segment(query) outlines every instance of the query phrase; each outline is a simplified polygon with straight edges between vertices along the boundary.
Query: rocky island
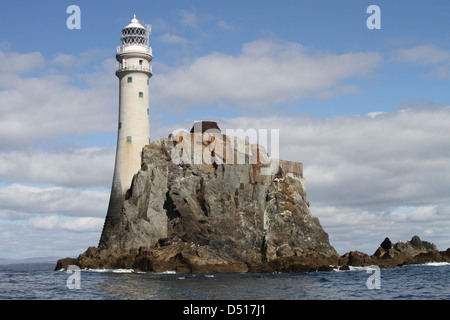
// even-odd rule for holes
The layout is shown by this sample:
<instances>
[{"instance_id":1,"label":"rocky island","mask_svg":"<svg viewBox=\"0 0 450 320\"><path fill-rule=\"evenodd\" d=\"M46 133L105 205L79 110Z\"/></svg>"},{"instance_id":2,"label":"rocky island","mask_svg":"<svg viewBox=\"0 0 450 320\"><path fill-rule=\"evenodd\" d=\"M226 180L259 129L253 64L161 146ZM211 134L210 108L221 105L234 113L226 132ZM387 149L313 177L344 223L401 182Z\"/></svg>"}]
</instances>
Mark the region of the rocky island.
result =
<instances>
[{"instance_id":1,"label":"rocky island","mask_svg":"<svg viewBox=\"0 0 450 320\"><path fill-rule=\"evenodd\" d=\"M306 194L306 189L300 163L281 161L271 159L263 147L250 142L209 130L205 132L183 132L151 143L143 148L141 169L137 172L118 212L113 217L107 217L98 247L91 247L76 258L66 258L58 261L55 270L65 269L69 265L77 265L83 269L114 269L125 268L143 272L155 272L174 271L181 273L238 272L293 272L330 271L339 266L344 270L350 266L377 265L381 267L393 267L407 264L434 261L450 261L450 249L440 253L433 244L420 240L416 235L409 242L392 244L387 237L372 256L356 251L339 256L317 218L311 214ZM211 161L195 163L195 147L204 155L211 155ZM236 164L239 156L246 161Z\"/></svg>"}]
</instances>

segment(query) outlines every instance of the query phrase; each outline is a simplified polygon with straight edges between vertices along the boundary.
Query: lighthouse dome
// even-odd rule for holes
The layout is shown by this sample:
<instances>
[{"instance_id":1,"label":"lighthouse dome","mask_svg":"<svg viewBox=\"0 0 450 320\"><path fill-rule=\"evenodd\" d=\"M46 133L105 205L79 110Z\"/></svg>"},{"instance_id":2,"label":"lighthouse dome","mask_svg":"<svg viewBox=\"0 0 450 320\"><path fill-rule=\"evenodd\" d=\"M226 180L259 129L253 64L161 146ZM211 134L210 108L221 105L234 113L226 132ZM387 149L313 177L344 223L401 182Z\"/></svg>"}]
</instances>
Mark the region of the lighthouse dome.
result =
<instances>
[{"instance_id":1,"label":"lighthouse dome","mask_svg":"<svg viewBox=\"0 0 450 320\"><path fill-rule=\"evenodd\" d=\"M130 28L142 28L146 29L145 28L139 21L136 17L136 15L134 15L134 17L132 19L130 24L125 27L125 29Z\"/></svg>"},{"instance_id":2,"label":"lighthouse dome","mask_svg":"<svg viewBox=\"0 0 450 320\"><path fill-rule=\"evenodd\" d=\"M122 35L121 39L123 44L122 49L135 50L142 51L143 49L147 50L148 45L148 41L150 30L150 26L143 26L136 17L135 14L131 21L131 23L122 29ZM144 46L140 49L139 46ZM133 45L133 48L129 47Z\"/></svg>"}]
</instances>

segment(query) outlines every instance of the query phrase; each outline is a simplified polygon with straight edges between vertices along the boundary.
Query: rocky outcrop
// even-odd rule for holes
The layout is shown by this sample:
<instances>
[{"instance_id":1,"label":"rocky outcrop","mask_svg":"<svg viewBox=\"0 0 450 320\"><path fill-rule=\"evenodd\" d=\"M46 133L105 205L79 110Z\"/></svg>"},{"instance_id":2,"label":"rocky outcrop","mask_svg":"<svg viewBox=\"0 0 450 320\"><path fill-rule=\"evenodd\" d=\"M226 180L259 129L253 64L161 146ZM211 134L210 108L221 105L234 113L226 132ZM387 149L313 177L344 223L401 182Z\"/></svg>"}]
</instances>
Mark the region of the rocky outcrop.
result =
<instances>
[{"instance_id":1,"label":"rocky outcrop","mask_svg":"<svg viewBox=\"0 0 450 320\"><path fill-rule=\"evenodd\" d=\"M90 248L76 259L75 263L82 268L131 268L141 271L159 272L169 270L181 272L207 272L252 271L256 272L325 270L331 264L336 264L339 258L317 218L312 215L306 198L305 181L298 173L293 174L277 166L274 159L269 158L263 147L240 140L216 134L210 137L207 133L183 133L179 136L154 142L143 149L143 162L141 170L134 176L132 184L126 195L121 212L112 219L106 220L98 248ZM71 260L60 260L56 269L62 269ZM196 161L199 154L204 156L203 161ZM283 168L290 168L284 163Z\"/></svg>"},{"instance_id":2,"label":"rocky outcrop","mask_svg":"<svg viewBox=\"0 0 450 320\"><path fill-rule=\"evenodd\" d=\"M376 265L384 268L388 268L411 264L421 264L431 262L450 262L450 249L443 251L438 251L435 245L427 241L423 241L418 236L414 236L407 243L399 242L393 244L388 237L381 243L379 247L372 256L356 251L349 252L340 257L339 261L339 265L352 266L363 266Z\"/></svg>"},{"instance_id":3,"label":"rocky outcrop","mask_svg":"<svg viewBox=\"0 0 450 320\"><path fill-rule=\"evenodd\" d=\"M147 272L161 272L169 270L192 273L217 272L290 272L331 271L332 267L341 266L339 270L348 270L350 266L362 266L377 265L384 268L421 263L450 261L450 249L439 252L435 245L414 236L410 241L393 243L387 237L372 256L358 251L350 251L340 257L332 246L318 219L311 214L307 200L301 164L285 161L278 167L262 147L237 139L224 136L217 132L212 136L207 133L185 133L155 142L143 149L143 163L124 199L122 209L106 220L98 247L90 247L77 258L59 259L55 270L65 269L68 265L75 264L81 268L128 269Z\"/></svg>"}]
</instances>

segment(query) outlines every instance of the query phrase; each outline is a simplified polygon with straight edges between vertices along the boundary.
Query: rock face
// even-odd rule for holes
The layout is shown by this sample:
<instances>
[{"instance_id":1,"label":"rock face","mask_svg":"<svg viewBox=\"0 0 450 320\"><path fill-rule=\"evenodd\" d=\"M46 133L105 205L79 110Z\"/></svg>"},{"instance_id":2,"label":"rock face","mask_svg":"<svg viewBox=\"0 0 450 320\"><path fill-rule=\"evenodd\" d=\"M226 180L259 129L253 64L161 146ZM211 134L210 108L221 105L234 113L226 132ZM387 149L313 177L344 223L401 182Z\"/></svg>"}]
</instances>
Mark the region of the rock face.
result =
<instances>
[{"instance_id":1,"label":"rock face","mask_svg":"<svg viewBox=\"0 0 450 320\"><path fill-rule=\"evenodd\" d=\"M321 226L318 219L312 216L306 199L305 182L300 175L282 171L281 166L270 174L266 173L276 167L263 148L238 139L215 134L209 137L207 133L183 133L179 136L154 142L143 149L143 164L141 169L134 177L131 187L126 196L122 210L114 219L106 220L98 248L90 248L76 259L76 264L83 268L131 268L142 271L157 271L174 270L182 272L256 271L260 272L319 269L319 267L337 263L339 256L329 242L328 236ZM204 163L196 161L195 150L204 155ZM59 260L56 269L64 268L68 261ZM246 159L243 164L238 159ZM242 144L248 148L243 151Z\"/></svg>"},{"instance_id":2,"label":"rock face","mask_svg":"<svg viewBox=\"0 0 450 320\"><path fill-rule=\"evenodd\" d=\"M74 263L81 268L103 268L108 269L131 268L136 271L159 272L170 270L189 273L246 271L251 272L290 272L331 271L330 265L341 266L340 270L348 270L350 266L362 266L377 265L385 268L417 263L450 261L450 249L440 253L434 245L415 236L409 241L392 243L387 237L372 256L358 251L351 251L339 257L318 220L310 212L300 163L281 162L279 168L261 146L223 136L216 131L212 136L207 133L185 133L155 142L143 149L142 166L140 171L135 174L132 184L125 197L123 207L110 219L106 219L98 247L91 247L77 258L67 258L59 260L55 269L60 270Z\"/></svg>"}]
</instances>

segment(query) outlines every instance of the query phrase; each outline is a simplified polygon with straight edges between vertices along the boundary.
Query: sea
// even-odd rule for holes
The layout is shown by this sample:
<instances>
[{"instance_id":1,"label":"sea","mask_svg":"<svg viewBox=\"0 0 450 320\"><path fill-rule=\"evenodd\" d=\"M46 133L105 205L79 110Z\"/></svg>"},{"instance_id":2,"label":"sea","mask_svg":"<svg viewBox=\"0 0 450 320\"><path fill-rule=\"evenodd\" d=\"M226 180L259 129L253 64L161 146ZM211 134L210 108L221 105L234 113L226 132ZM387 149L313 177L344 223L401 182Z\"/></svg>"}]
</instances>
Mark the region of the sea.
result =
<instances>
[{"instance_id":1,"label":"sea","mask_svg":"<svg viewBox=\"0 0 450 320\"><path fill-rule=\"evenodd\" d=\"M430 263L423 265L411 265L389 269L380 269L369 267L353 267L346 271L316 272L293 274L214 273L206 274L182 274L169 271L162 273L137 273L132 270L86 270L54 271L55 263L28 263L20 264L0 265L0 300L172 300L212 301L217 300L244 301L271 300L450 300L450 263Z\"/></svg>"}]
</instances>

